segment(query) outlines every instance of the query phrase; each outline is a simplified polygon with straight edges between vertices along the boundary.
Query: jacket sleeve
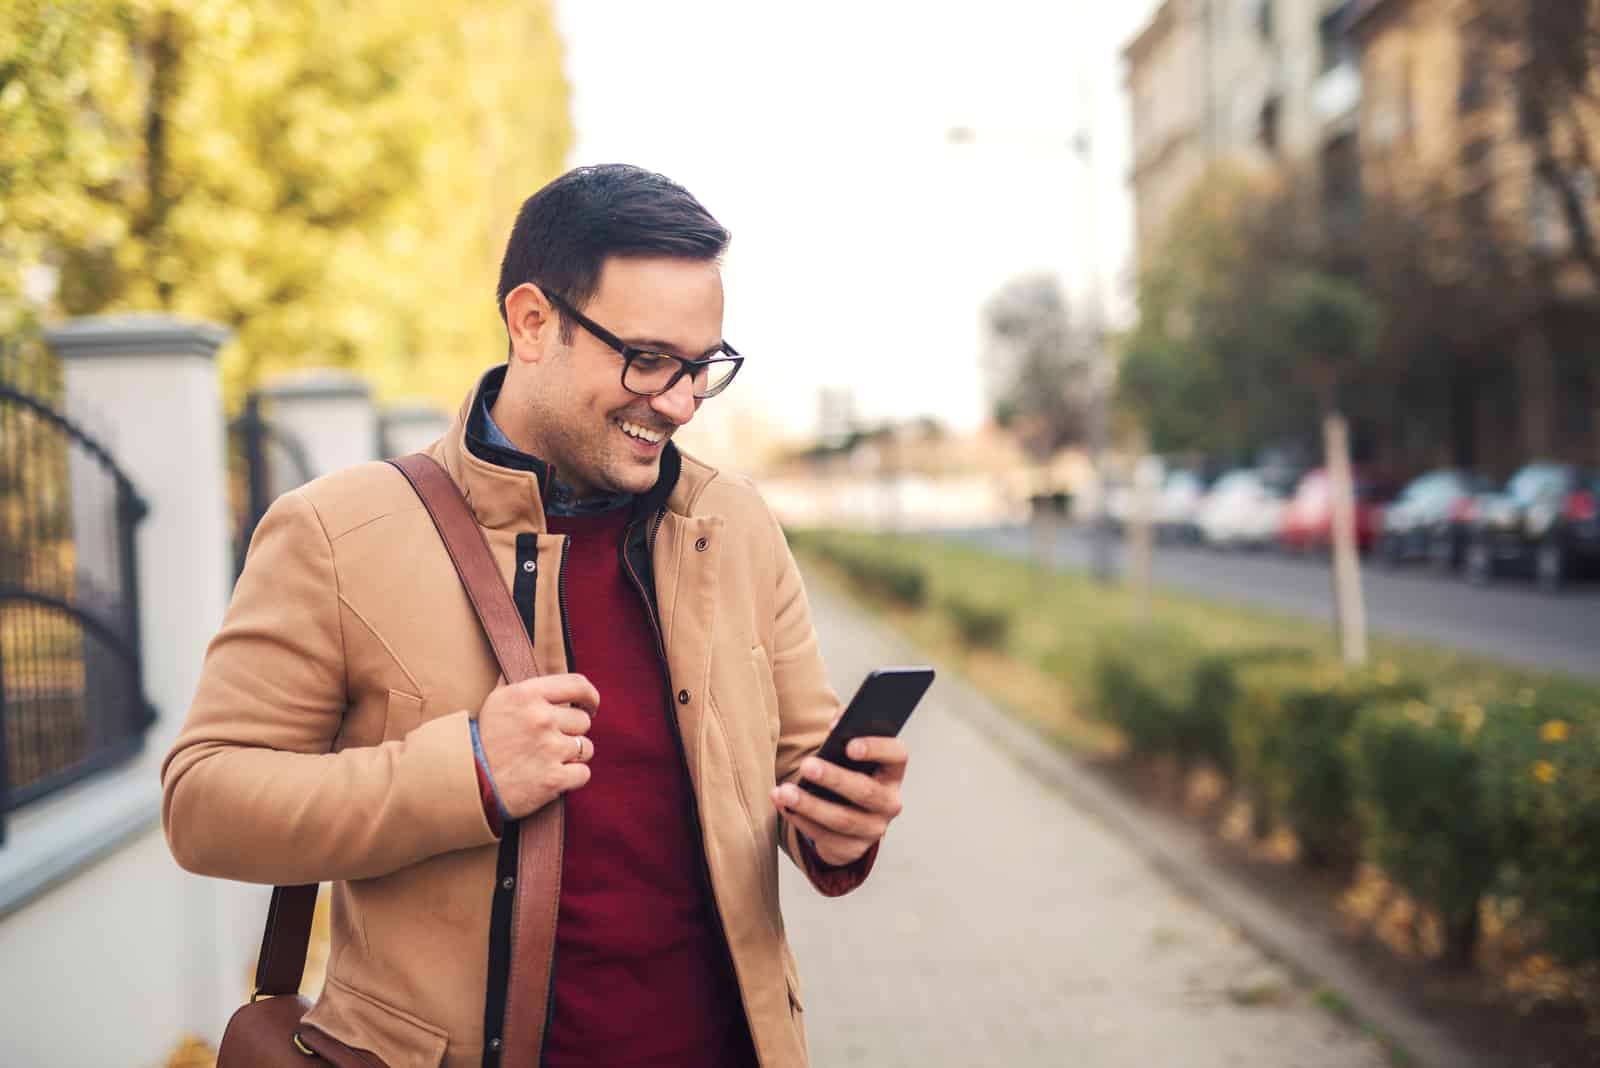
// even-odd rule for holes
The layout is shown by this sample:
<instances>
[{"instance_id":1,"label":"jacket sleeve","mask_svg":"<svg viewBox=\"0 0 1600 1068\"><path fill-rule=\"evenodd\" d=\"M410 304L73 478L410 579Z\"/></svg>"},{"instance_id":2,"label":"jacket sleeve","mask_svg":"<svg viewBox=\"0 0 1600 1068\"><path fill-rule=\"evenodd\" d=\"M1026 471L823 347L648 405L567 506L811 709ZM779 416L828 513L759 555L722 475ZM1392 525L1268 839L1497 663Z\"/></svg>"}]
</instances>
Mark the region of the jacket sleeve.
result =
<instances>
[{"instance_id":1,"label":"jacket sleeve","mask_svg":"<svg viewBox=\"0 0 1600 1068\"><path fill-rule=\"evenodd\" d=\"M405 736L378 745L334 751L348 702L340 600L332 544L312 503L299 491L278 498L259 526L222 627L207 650L195 697L183 729L163 764L163 826L177 863L195 873L263 883L294 884L381 876L434 855L495 841L481 799L466 711L425 722Z\"/></svg>"},{"instance_id":2,"label":"jacket sleeve","mask_svg":"<svg viewBox=\"0 0 1600 1068\"><path fill-rule=\"evenodd\" d=\"M777 559L777 576L774 618L772 668L779 705L780 729L776 759L776 778L779 783L799 780L799 763L819 749L842 705L827 679L800 572L776 519L769 514ZM879 850L876 845L854 864L835 868L824 863L790 823L779 815L779 840L785 852L820 892L829 897L841 896L862 884L871 870Z\"/></svg>"}]
</instances>

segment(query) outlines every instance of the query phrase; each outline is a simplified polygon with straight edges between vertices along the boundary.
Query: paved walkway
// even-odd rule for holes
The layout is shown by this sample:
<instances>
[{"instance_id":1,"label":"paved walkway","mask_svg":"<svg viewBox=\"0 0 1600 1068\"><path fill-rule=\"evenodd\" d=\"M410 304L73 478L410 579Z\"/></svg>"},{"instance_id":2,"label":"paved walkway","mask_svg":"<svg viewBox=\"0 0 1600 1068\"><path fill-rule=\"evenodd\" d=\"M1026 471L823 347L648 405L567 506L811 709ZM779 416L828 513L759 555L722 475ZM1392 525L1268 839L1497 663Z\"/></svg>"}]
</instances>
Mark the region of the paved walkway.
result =
<instances>
[{"instance_id":1,"label":"paved walkway","mask_svg":"<svg viewBox=\"0 0 1600 1068\"><path fill-rule=\"evenodd\" d=\"M842 900L821 900L785 863L782 894L790 937L799 959L810 1047L817 1068L917 1066L1068 1066L1078 1068L1377 1068L1388 1063L1376 1042L1326 1012L1280 968L1221 921L1185 899L1110 831L1024 770L974 727L954 704L958 688L936 684L906 730L913 757L904 814L892 830L873 876L863 888ZM812 603L835 686L847 697L870 667L908 660L905 646L814 581Z\"/></svg>"}]
</instances>

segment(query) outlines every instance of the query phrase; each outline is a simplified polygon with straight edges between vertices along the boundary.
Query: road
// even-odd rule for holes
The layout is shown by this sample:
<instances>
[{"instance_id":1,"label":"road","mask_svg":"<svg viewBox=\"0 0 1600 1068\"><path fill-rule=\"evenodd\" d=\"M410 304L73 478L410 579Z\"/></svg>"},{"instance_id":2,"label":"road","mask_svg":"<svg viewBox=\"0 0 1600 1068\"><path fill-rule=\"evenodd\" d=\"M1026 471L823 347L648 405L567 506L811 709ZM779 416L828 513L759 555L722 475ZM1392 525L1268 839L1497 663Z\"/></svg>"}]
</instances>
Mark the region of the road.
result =
<instances>
[{"instance_id":1,"label":"road","mask_svg":"<svg viewBox=\"0 0 1600 1068\"><path fill-rule=\"evenodd\" d=\"M1324 1010L1287 972L1214 916L1179 894L1129 844L1027 771L968 718L978 697L948 680L939 681L906 730L913 757L905 797L907 810L891 831L872 877L845 899L824 900L785 862L781 885L786 924L799 961L811 1060L820 1067L1069 1066L1076 1068L1382 1068L1388 1061L1373 1039ZM814 582L808 586L833 684L848 695L869 668L912 656L866 617Z\"/></svg>"},{"instance_id":2,"label":"road","mask_svg":"<svg viewBox=\"0 0 1600 1068\"><path fill-rule=\"evenodd\" d=\"M1600 586L1590 583L1556 595L1540 593L1530 583L1507 578L1488 588L1471 587L1458 577L1435 575L1422 568L1386 569L1363 560L1363 577L1369 625L1380 634L1421 640L1514 663L1600 679ZM1318 620L1332 620L1331 571L1325 560L1291 558L1270 552L1224 553L1196 547L1157 546L1153 554L1152 579L1163 587ZM949 537L1015 556L1029 555L1029 529L1020 526L945 533ZM1087 536L1076 528L1063 528L1056 534L1050 556L1057 567L1088 570L1090 554ZM1115 548L1116 566L1121 569L1123 548Z\"/></svg>"}]
</instances>

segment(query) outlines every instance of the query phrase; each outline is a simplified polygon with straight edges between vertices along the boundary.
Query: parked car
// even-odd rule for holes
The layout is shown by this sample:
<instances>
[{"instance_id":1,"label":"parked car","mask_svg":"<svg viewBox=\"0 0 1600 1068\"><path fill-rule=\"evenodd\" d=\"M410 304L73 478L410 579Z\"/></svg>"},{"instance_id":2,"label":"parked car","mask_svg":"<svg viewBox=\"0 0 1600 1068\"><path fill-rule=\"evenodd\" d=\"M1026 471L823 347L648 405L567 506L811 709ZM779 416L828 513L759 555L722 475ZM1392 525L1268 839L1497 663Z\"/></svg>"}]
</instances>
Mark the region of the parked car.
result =
<instances>
[{"instance_id":1,"label":"parked car","mask_svg":"<svg viewBox=\"0 0 1600 1068\"><path fill-rule=\"evenodd\" d=\"M1325 552L1331 544L1333 523L1331 480L1326 468L1317 468L1307 473L1300 481L1284 513L1280 539L1285 548L1295 552ZM1384 505L1395 498L1395 480L1382 470L1357 467L1351 472L1354 484L1356 540L1359 552L1369 552L1376 542Z\"/></svg>"},{"instance_id":2,"label":"parked car","mask_svg":"<svg viewBox=\"0 0 1600 1068\"><path fill-rule=\"evenodd\" d=\"M1493 485L1485 476L1456 469L1435 469L1415 478L1384 511L1377 547L1379 559L1392 565L1424 560L1439 570L1455 570L1462 564L1476 496L1492 491Z\"/></svg>"},{"instance_id":3,"label":"parked car","mask_svg":"<svg viewBox=\"0 0 1600 1068\"><path fill-rule=\"evenodd\" d=\"M1197 521L1199 509L1207 490L1207 481L1196 472L1181 469L1169 472L1156 498L1154 509L1155 534L1158 540L1170 542L1195 542L1201 539Z\"/></svg>"},{"instance_id":4,"label":"parked car","mask_svg":"<svg viewBox=\"0 0 1600 1068\"><path fill-rule=\"evenodd\" d=\"M1531 573L1541 587L1554 590L1600 562L1600 473L1573 465L1546 461L1528 464L1516 473L1501 492L1478 497L1468 539L1463 568L1469 581L1485 584L1501 572Z\"/></svg>"},{"instance_id":5,"label":"parked car","mask_svg":"<svg viewBox=\"0 0 1600 1068\"><path fill-rule=\"evenodd\" d=\"M1262 547L1272 543L1279 535L1286 499L1280 484L1269 480L1256 470L1238 469L1223 475L1201 502L1197 512L1196 523L1203 541L1209 546L1221 548Z\"/></svg>"}]
</instances>

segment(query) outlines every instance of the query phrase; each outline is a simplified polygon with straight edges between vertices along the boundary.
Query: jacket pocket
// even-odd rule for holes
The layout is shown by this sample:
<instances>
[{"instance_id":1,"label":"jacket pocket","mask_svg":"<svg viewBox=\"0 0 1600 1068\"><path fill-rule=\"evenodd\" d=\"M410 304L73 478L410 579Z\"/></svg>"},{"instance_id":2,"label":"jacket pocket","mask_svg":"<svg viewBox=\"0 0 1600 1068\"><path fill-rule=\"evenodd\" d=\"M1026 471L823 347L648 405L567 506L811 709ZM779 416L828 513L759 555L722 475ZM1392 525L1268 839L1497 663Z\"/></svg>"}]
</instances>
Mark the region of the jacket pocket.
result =
<instances>
[{"instance_id":1,"label":"jacket pocket","mask_svg":"<svg viewBox=\"0 0 1600 1068\"><path fill-rule=\"evenodd\" d=\"M330 975L316 1004L305 1018L305 1022L352 1048L372 1053L390 1068L440 1068L448 1043L447 1032L356 989Z\"/></svg>"},{"instance_id":2,"label":"jacket pocket","mask_svg":"<svg viewBox=\"0 0 1600 1068\"><path fill-rule=\"evenodd\" d=\"M400 691L391 689L388 693L385 725L383 736L384 741L401 739L421 724L422 716L423 698Z\"/></svg>"}]
</instances>

